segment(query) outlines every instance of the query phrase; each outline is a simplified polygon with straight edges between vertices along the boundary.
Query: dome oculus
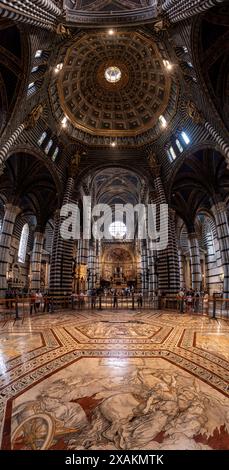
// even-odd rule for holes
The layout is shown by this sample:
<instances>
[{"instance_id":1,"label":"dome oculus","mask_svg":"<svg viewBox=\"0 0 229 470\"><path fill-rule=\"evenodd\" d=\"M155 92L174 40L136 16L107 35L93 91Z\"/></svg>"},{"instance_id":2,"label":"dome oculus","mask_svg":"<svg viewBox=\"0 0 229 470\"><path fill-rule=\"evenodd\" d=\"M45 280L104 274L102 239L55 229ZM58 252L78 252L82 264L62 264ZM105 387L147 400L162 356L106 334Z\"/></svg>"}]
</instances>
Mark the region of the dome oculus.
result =
<instances>
[{"instance_id":1,"label":"dome oculus","mask_svg":"<svg viewBox=\"0 0 229 470\"><path fill-rule=\"evenodd\" d=\"M105 76L106 80L110 83L116 83L116 82L120 81L121 77L122 76L121 71L118 67L114 66L109 66L105 71Z\"/></svg>"}]
</instances>

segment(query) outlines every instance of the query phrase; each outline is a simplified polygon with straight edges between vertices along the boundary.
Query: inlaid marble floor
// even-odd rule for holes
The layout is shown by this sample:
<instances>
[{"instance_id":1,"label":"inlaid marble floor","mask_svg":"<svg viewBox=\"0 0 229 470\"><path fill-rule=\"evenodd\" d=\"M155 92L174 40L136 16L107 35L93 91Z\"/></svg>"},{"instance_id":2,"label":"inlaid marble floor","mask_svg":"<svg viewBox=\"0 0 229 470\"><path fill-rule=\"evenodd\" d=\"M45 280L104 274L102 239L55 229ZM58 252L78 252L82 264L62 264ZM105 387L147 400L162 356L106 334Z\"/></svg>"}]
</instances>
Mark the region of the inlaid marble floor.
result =
<instances>
[{"instance_id":1,"label":"inlaid marble floor","mask_svg":"<svg viewBox=\"0 0 229 470\"><path fill-rule=\"evenodd\" d=\"M47 314L16 321L12 320L0 322L0 409L1 449L125 449L229 449L229 321L216 320L203 316L173 313L97 311Z\"/></svg>"}]
</instances>

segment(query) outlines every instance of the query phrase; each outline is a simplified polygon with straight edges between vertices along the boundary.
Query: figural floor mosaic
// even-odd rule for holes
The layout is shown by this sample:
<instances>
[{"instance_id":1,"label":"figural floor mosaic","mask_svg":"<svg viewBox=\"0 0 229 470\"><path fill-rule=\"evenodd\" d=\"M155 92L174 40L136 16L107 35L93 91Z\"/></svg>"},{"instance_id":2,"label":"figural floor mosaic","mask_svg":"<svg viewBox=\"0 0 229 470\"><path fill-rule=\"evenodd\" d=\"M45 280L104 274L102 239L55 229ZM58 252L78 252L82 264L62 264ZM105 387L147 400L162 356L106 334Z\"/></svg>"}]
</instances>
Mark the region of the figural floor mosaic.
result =
<instances>
[{"instance_id":1,"label":"figural floor mosaic","mask_svg":"<svg viewBox=\"0 0 229 470\"><path fill-rule=\"evenodd\" d=\"M172 313L94 311L95 312L61 313L39 315L15 321L11 320L0 322L0 424L2 449L70 449L74 450L117 449L191 449L229 449L229 322L196 315Z\"/></svg>"}]
</instances>

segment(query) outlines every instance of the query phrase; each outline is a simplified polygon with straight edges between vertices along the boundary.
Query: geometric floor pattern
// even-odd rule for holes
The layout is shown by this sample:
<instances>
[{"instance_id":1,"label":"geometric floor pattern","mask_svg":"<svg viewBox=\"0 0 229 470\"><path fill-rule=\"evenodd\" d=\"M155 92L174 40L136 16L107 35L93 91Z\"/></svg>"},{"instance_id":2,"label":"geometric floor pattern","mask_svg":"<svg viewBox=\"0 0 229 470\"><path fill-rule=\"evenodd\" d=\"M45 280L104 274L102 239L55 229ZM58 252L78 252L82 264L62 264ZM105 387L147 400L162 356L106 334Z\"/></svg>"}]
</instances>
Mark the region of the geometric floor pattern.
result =
<instances>
[{"instance_id":1,"label":"geometric floor pattern","mask_svg":"<svg viewBox=\"0 0 229 470\"><path fill-rule=\"evenodd\" d=\"M174 312L102 311L72 312L67 313L39 314L18 321L10 320L0 322L0 435L1 449L71 449L75 450L116 449L132 450L137 449L229 449L229 321L213 319L201 315L181 314Z\"/></svg>"}]
</instances>

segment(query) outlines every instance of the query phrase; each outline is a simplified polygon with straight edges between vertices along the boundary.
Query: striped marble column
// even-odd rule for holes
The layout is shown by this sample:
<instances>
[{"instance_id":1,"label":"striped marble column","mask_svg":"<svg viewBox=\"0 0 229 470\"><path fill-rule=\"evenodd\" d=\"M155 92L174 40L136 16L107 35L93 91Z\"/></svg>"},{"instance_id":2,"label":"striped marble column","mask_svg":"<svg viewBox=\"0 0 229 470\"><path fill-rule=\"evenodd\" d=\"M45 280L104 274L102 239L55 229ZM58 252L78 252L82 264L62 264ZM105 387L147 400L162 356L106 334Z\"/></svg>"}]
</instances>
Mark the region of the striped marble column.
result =
<instances>
[{"instance_id":1,"label":"striped marble column","mask_svg":"<svg viewBox=\"0 0 229 470\"><path fill-rule=\"evenodd\" d=\"M204 124L205 127L209 133L214 139L214 140L219 146L223 155L225 156L227 163L227 167L229 167L229 145L222 136L220 136L218 132L207 120Z\"/></svg>"},{"instance_id":2,"label":"striped marble column","mask_svg":"<svg viewBox=\"0 0 229 470\"><path fill-rule=\"evenodd\" d=\"M137 289L142 289L141 278L142 280L142 276L141 259L141 244L140 240L136 239L135 240L135 250L136 268L136 273Z\"/></svg>"},{"instance_id":3,"label":"striped marble column","mask_svg":"<svg viewBox=\"0 0 229 470\"><path fill-rule=\"evenodd\" d=\"M218 144L221 150L221 151L225 158L227 163L227 167L229 168L229 145L227 141L222 137L212 124L208 122L203 114L196 105L193 101L189 100L189 101L185 102L185 109L188 115L192 120L195 124L205 127L208 132L213 138L216 144Z\"/></svg>"},{"instance_id":4,"label":"striped marble column","mask_svg":"<svg viewBox=\"0 0 229 470\"><path fill-rule=\"evenodd\" d=\"M31 288L32 290L36 290L40 289L41 275L41 268L42 252L44 240L44 233L38 232L37 230L34 235L34 241L32 253L31 258Z\"/></svg>"},{"instance_id":5,"label":"striped marble column","mask_svg":"<svg viewBox=\"0 0 229 470\"><path fill-rule=\"evenodd\" d=\"M168 244L168 267L170 287L170 293L177 293L180 287L180 281L179 264L178 251L177 238L175 224L175 220L176 212L171 208L169 208L169 221Z\"/></svg>"},{"instance_id":6,"label":"striped marble column","mask_svg":"<svg viewBox=\"0 0 229 470\"><path fill-rule=\"evenodd\" d=\"M137 259L137 289L142 289L142 276L143 276L141 260L141 256L140 255Z\"/></svg>"},{"instance_id":7,"label":"striped marble column","mask_svg":"<svg viewBox=\"0 0 229 470\"><path fill-rule=\"evenodd\" d=\"M51 256L50 269L49 286L50 292L54 292L56 286L59 280L58 279L59 276L57 271L54 269L52 269L52 265L53 266L57 263L56 260L57 255L58 247L60 232L60 211L58 208L55 212L54 219L54 227L53 238Z\"/></svg>"},{"instance_id":8,"label":"striped marble column","mask_svg":"<svg viewBox=\"0 0 229 470\"><path fill-rule=\"evenodd\" d=\"M5 211L4 218L2 224L2 230L0 234L0 296L4 296L7 285L7 275L9 259L9 255L11 244L12 236L14 228L15 221L18 214L20 213L21 209L13 204L8 203L5 207Z\"/></svg>"},{"instance_id":9,"label":"striped marble column","mask_svg":"<svg viewBox=\"0 0 229 470\"><path fill-rule=\"evenodd\" d=\"M180 276L180 287L184 287L185 283L184 278L184 273L183 258L181 250L179 248L178 253L179 270Z\"/></svg>"},{"instance_id":10,"label":"striped marble column","mask_svg":"<svg viewBox=\"0 0 229 470\"><path fill-rule=\"evenodd\" d=\"M192 288L200 290L201 286L202 277L201 268L200 255L199 244L196 233L194 232L193 232L188 234L189 248L190 251L191 267Z\"/></svg>"},{"instance_id":11,"label":"striped marble column","mask_svg":"<svg viewBox=\"0 0 229 470\"><path fill-rule=\"evenodd\" d=\"M145 288L145 270L144 253L144 249L141 248L141 289L143 294L144 294Z\"/></svg>"},{"instance_id":12,"label":"striped marble column","mask_svg":"<svg viewBox=\"0 0 229 470\"><path fill-rule=\"evenodd\" d=\"M87 273L88 266L89 248L89 240L86 240L82 239L81 242L81 253L80 264L86 267L86 273ZM86 278L85 289L89 288L88 285L87 274L86 274Z\"/></svg>"},{"instance_id":13,"label":"striped marble column","mask_svg":"<svg viewBox=\"0 0 229 470\"><path fill-rule=\"evenodd\" d=\"M80 264L85 265L89 264L88 263L89 246L89 240L84 240L84 238L81 242L81 260Z\"/></svg>"},{"instance_id":14,"label":"striped marble column","mask_svg":"<svg viewBox=\"0 0 229 470\"><path fill-rule=\"evenodd\" d=\"M55 29L57 17L61 17L61 11L55 3L50 0L14 0L13 2L9 0L0 0L0 16L11 19L11 20L30 24L43 28L51 30Z\"/></svg>"},{"instance_id":15,"label":"striped marble column","mask_svg":"<svg viewBox=\"0 0 229 470\"><path fill-rule=\"evenodd\" d=\"M61 295L65 293L69 295L72 291L72 276L73 254L73 240L66 240L62 238L60 229L62 221L60 217L60 212L58 211L55 218L54 233L52 252L51 258L50 279L50 290L53 295ZM67 181L66 188L63 200L63 205L67 204L72 202L72 196L74 185L74 177L70 175Z\"/></svg>"},{"instance_id":16,"label":"striped marble column","mask_svg":"<svg viewBox=\"0 0 229 470\"><path fill-rule=\"evenodd\" d=\"M90 241L89 254L88 261L89 277L88 289L93 289L95 286L96 265L96 261L95 244L94 239Z\"/></svg>"},{"instance_id":17,"label":"striped marble column","mask_svg":"<svg viewBox=\"0 0 229 470\"><path fill-rule=\"evenodd\" d=\"M147 247L145 241L142 241L141 254L141 260L142 278L142 292L144 296L148 294L148 264Z\"/></svg>"},{"instance_id":18,"label":"striped marble column","mask_svg":"<svg viewBox=\"0 0 229 470\"><path fill-rule=\"evenodd\" d=\"M101 242L100 240L96 240L96 273L96 286L98 287L100 286L101 268Z\"/></svg>"},{"instance_id":19,"label":"striped marble column","mask_svg":"<svg viewBox=\"0 0 229 470\"><path fill-rule=\"evenodd\" d=\"M56 3L51 0L35 0L35 2L31 0L26 0L27 3L31 2L34 9L34 3L40 7L42 8L40 9L47 11L45 12L50 12L57 16L59 16L61 15L61 11L59 7L56 4Z\"/></svg>"},{"instance_id":20,"label":"striped marble column","mask_svg":"<svg viewBox=\"0 0 229 470\"><path fill-rule=\"evenodd\" d=\"M158 252L158 286L160 290L169 293L177 293L180 287L179 264L178 257L178 253L177 240L175 226L175 211L169 208L168 213L168 244L166 249ZM160 177L157 172L154 182L155 188L157 192L158 200L160 204L166 204L166 199L164 190L162 182ZM167 228L165 225L164 229L167 230ZM163 227L159 229L163 230Z\"/></svg>"},{"instance_id":21,"label":"striped marble column","mask_svg":"<svg viewBox=\"0 0 229 470\"><path fill-rule=\"evenodd\" d=\"M219 202L214 205L211 209L214 215L216 227L218 241L221 255L222 263L224 274L224 298L229 298L229 228L227 210L225 202Z\"/></svg>"},{"instance_id":22,"label":"striped marble column","mask_svg":"<svg viewBox=\"0 0 229 470\"><path fill-rule=\"evenodd\" d=\"M1 149L0 150L0 176L4 171L4 163L8 154L9 150L11 149L15 142L24 130L25 128L25 124L21 124L13 133L5 143Z\"/></svg>"},{"instance_id":23,"label":"striped marble column","mask_svg":"<svg viewBox=\"0 0 229 470\"><path fill-rule=\"evenodd\" d=\"M166 15L172 23L175 23L186 19L192 17L205 11L223 2L225 0L201 0L203 1L197 0L166 0L162 5L162 10Z\"/></svg>"},{"instance_id":24,"label":"striped marble column","mask_svg":"<svg viewBox=\"0 0 229 470\"><path fill-rule=\"evenodd\" d=\"M89 247L88 260L88 288L90 291L93 287L92 274L92 252L91 247Z\"/></svg>"},{"instance_id":25,"label":"striped marble column","mask_svg":"<svg viewBox=\"0 0 229 470\"><path fill-rule=\"evenodd\" d=\"M80 238L77 243L77 250L76 261L76 265L79 267L81 263L81 249L82 241Z\"/></svg>"},{"instance_id":26,"label":"striped marble column","mask_svg":"<svg viewBox=\"0 0 229 470\"><path fill-rule=\"evenodd\" d=\"M95 242L93 239L92 244L93 244L92 255L92 284L93 288L95 288L96 280L96 251Z\"/></svg>"},{"instance_id":27,"label":"striped marble column","mask_svg":"<svg viewBox=\"0 0 229 470\"><path fill-rule=\"evenodd\" d=\"M151 240L148 240L148 273L149 277L148 282L148 294L151 296L155 291L157 287L156 284L155 264L154 255L152 248L152 244Z\"/></svg>"},{"instance_id":28,"label":"striped marble column","mask_svg":"<svg viewBox=\"0 0 229 470\"><path fill-rule=\"evenodd\" d=\"M34 127L39 120L43 112L44 108L42 104L37 104L28 115L23 123L19 126L16 129L13 133L4 144L2 148L0 148L0 175L3 174L5 166L5 161L7 157L10 150L13 146L16 141L23 132L24 130L28 130Z\"/></svg>"},{"instance_id":29,"label":"striped marble column","mask_svg":"<svg viewBox=\"0 0 229 470\"><path fill-rule=\"evenodd\" d=\"M155 260L152 241L147 235L147 241L146 239L147 247L147 252L148 262L147 260L148 268L148 295L151 296L155 291L157 287L156 286L155 264ZM149 219L148 221L148 213L147 211L146 222L146 226L148 230ZM150 200L150 204L153 204L153 200Z\"/></svg>"}]
</instances>

